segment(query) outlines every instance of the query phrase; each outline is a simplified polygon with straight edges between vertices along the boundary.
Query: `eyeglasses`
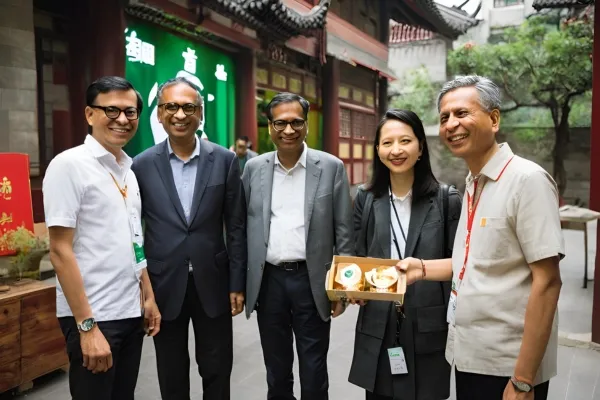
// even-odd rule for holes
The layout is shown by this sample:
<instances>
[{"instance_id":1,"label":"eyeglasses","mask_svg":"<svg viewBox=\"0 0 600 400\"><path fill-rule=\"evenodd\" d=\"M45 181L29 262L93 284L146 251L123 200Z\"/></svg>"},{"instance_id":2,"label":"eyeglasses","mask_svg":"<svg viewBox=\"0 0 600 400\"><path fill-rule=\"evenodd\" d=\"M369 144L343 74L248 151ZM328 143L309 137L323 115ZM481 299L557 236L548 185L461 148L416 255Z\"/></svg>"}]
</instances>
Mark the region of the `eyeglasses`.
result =
<instances>
[{"instance_id":1,"label":"eyeglasses","mask_svg":"<svg viewBox=\"0 0 600 400\"><path fill-rule=\"evenodd\" d=\"M134 107L130 107L125 109L121 109L115 106L107 106L89 105L90 108L99 109L103 110L107 118L112 119L118 119L123 112L128 120L137 120L139 117L139 110Z\"/></svg>"},{"instance_id":2,"label":"eyeglasses","mask_svg":"<svg viewBox=\"0 0 600 400\"><path fill-rule=\"evenodd\" d=\"M171 103L167 103L159 104L158 107L163 107L168 113L172 115L176 114L181 107L185 115L194 115L199 106L195 104L188 103L181 105L177 103L169 102Z\"/></svg>"},{"instance_id":3,"label":"eyeglasses","mask_svg":"<svg viewBox=\"0 0 600 400\"><path fill-rule=\"evenodd\" d=\"M288 124L292 127L293 130L298 131L304 128L305 126L306 120L297 119L296 120L290 121L280 120L272 121L271 123L273 127L273 129L279 132L285 130Z\"/></svg>"}]
</instances>

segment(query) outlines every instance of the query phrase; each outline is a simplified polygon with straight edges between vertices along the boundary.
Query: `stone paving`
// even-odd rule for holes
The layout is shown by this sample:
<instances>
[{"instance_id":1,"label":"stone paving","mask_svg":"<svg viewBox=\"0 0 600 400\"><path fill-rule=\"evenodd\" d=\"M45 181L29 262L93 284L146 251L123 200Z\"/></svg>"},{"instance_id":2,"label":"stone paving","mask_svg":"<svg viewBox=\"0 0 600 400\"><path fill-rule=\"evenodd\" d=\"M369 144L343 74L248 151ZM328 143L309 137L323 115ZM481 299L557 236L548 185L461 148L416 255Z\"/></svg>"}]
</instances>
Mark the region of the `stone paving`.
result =
<instances>
[{"instance_id":1,"label":"stone paving","mask_svg":"<svg viewBox=\"0 0 600 400\"><path fill-rule=\"evenodd\" d=\"M592 282L587 289L582 289L583 265L583 236L582 232L564 231L567 257L561 263L563 286L559 307L559 325L561 333L559 352L559 374L550 384L550 400L600 400L600 347L588 343L591 336ZM234 364L231 381L232 400L266 400L265 372L255 316L248 320L241 316L234 318ZM348 383L347 378L352 354L357 307L350 307L345 314L332 322L332 342L329 354L330 400L364 400L364 391ZM67 374L60 371L36 380L33 390L21 395L0 394L0 400L65 400L69 398ZM154 348L151 339L146 339L136 394L136 400L160 400L156 371ZM192 400L202 400L202 385L196 368L190 370ZM589 231L590 246L589 251L590 277L593 277L593 262L595 254L595 224L591 224ZM190 334L190 353L193 358L193 338ZM296 381L296 393L299 393L299 385ZM297 378L297 365L295 371Z\"/></svg>"}]
</instances>

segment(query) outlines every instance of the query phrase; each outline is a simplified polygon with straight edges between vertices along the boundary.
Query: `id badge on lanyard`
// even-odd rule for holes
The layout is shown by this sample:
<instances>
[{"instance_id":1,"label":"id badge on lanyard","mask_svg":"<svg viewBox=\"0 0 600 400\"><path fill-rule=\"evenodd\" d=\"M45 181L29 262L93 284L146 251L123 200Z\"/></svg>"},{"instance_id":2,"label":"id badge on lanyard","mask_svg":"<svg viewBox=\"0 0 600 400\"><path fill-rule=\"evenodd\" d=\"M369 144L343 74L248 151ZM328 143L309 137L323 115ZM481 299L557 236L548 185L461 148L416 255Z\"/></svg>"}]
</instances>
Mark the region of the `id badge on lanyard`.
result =
<instances>
[{"instance_id":1,"label":"id badge on lanyard","mask_svg":"<svg viewBox=\"0 0 600 400\"><path fill-rule=\"evenodd\" d=\"M124 189L120 186L112 173L110 175L122 196L124 201L128 216L134 256L133 262L134 270L137 273L146 266L146 260L143 245L143 235L141 221L136 212L136 210L128 205L127 194L128 188L126 183Z\"/></svg>"},{"instance_id":2,"label":"id badge on lanyard","mask_svg":"<svg viewBox=\"0 0 600 400\"><path fill-rule=\"evenodd\" d=\"M467 232L465 240L465 255L462 267L459 273L457 280L453 279L452 282L452 287L447 312L447 321L451 326L455 326L456 318L456 312L458 292L463 280L470 250L470 244L472 228L475 214L485 183L485 180L478 189L478 181L476 180L474 184L473 197L472 197L467 193L468 210L467 227Z\"/></svg>"}]
</instances>

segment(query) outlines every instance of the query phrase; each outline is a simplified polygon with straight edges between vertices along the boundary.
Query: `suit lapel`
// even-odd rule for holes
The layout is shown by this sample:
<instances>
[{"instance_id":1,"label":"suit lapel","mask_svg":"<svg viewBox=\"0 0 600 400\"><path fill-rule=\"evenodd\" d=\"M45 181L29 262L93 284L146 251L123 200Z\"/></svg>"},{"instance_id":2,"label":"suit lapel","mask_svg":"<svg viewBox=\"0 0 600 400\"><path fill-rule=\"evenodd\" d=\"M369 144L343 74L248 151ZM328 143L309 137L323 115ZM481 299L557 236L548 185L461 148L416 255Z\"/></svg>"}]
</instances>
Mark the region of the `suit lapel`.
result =
<instances>
[{"instance_id":1,"label":"suit lapel","mask_svg":"<svg viewBox=\"0 0 600 400\"><path fill-rule=\"evenodd\" d=\"M315 197L319 183L321 173L321 169L319 166L319 160L318 156L314 155L310 149L307 149L306 181L305 184L305 208L304 212L305 222L305 237L308 241L308 235L312 213L314 207Z\"/></svg>"},{"instance_id":2,"label":"suit lapel","mask_svg":"<svg viewBox=\"0 0 600 400\"><path fill-rule=\"evenodd\" d=\"M380 248L382 258L391 258L391 249L390 214L390 206L389 197L383 195L382 197L374 198L373 203L373 208L375 220L375 236Z\"/></svg>"},{"instance_id":3,"label":"suit lapel","mask_svg":"<svg viewBox=\"0 0 600 400\"><path fill-rule=\"evenodd\" d=\"M423 197L418 200L414 201L411 206L411 213L408 231L408 235L407 240L404 257L411 257L413 253L422 229L423 224L431 207L431 199L428 197Z\"/></svg>"},{"instance_id":4,"label":"suit lapel","mask_svg":"<svg viewBox=\"0 0 600 400\"><path fill-rule=\"evenodd\" d=\"M166 191L174 206L183 223L187 225L187 223L183 209L175 186L172 169L170 164L168 146L166 140L162 143L164 144L158 148L155 156L154 161Z\"/></svg>"},{"instance_id":5,"label":"suit lapel","mask_svg":"<svg viewBox=\"0 0 600 400\"><path fill-rule=\"evenodd\" d=\"M265 244L268 244L270 228L271 212L272 192L274 172L274 168L275 164L274 159L276 152L273 152L271 157L268 157L265 163L261 167L261 187L263 202L263 221Z\"/></svg>"},{"instance_id":6,"label":"suit lapel","mask_svg":"<svg viewBox=\"0 0 600 400\"><path fill-rule=\"evenodd\" d=\"M202 140L200 140L200 154L197 167L194 191L190 213L190 225L192 224L197 214L202 197L204 193L212 171L214 160L212 145L208 144Z\"/></svg>"}]
</instances>

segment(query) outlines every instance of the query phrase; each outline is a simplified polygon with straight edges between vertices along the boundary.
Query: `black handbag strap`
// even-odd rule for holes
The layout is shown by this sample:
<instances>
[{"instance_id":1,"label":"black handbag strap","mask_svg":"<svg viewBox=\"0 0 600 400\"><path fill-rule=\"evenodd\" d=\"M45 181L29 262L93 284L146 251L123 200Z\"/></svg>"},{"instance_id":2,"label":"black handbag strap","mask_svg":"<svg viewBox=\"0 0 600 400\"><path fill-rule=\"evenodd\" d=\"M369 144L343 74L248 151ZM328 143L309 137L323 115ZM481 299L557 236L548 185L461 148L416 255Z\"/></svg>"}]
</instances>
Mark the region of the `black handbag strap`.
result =
<instances>
[{"instance_id":1,"label":"black handbag strap","mask_svg":"<svg viewBox=\"0 0 600 400\"><path fill-rule=\"evenodd\" d=\"M438 191L438 199L442 215L441 215L443 223L444 238L443 239L443 257L446 258L450 256L449 245L448 241L449 235L448 231L449 227L448 221L449 199L450 186L446 184L440 184L440 187ZM444 300L445 305L447 306L449 301L449 293L446 293L446 289L444 286L445 282L440 282L442 289Z\"/></svg>"}]
</instances>

